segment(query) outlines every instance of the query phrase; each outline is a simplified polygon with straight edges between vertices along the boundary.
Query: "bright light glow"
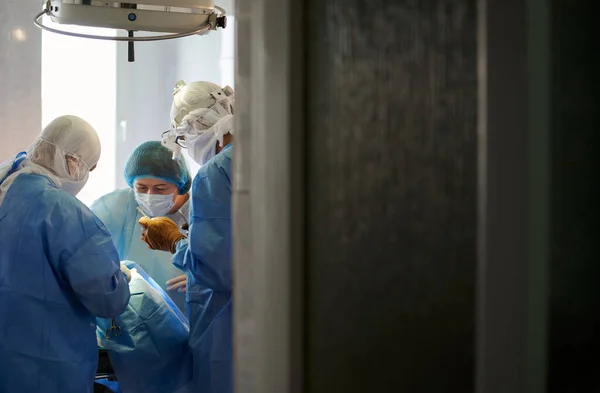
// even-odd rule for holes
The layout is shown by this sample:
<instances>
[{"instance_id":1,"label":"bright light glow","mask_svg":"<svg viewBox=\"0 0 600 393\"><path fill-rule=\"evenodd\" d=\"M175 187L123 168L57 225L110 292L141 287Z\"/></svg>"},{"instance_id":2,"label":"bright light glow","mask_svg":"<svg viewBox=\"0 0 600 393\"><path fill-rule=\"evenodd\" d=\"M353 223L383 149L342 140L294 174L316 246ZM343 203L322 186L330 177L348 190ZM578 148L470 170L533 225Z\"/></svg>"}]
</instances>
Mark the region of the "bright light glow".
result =
<instances>
[{"instance_id":1,"label":"bright light glow","mask_svg":"<svg viewBox=\"0 0 600 393\"><path fill-rule=\"evenodd\" d=\"M95 170L90 174L89 181L77 197L88 206L97 198L116 189L115 167L116 159L115 138L116 114L116 42L85 39L65 36L43 31L42 36L42 121L44 126L57 117L63 115L73 115L78 116L89 122L98 132L102 146L101 158ZM62 25L60 29L85 34L114 35L114 30Z\"/></svg>"},{"instance_id":2,"label":"bright light glow","mask_svg":"<svg viewBox=\"0 0 600 393\"><path fill-rule=\"evenodd\" d=\"M234 87L235 65L234 59L235 53L235 41L236 21L234 17L231 15L228 19L228 28L221 30L222 34L222 39L220 59L221 77L221 85Z\"/></svg>"},{"instance_id":3,"label":"bright light glow","mask_svg":"<svg viewBox=\"0 0 600 393\"><path fill-rule=\"evenodd\" d=\"M27 40L27 34L25 30L21 28L16 28L12 30L12 36L15 41L18 41L23 42Z\"/></svg>"}]
</instances>

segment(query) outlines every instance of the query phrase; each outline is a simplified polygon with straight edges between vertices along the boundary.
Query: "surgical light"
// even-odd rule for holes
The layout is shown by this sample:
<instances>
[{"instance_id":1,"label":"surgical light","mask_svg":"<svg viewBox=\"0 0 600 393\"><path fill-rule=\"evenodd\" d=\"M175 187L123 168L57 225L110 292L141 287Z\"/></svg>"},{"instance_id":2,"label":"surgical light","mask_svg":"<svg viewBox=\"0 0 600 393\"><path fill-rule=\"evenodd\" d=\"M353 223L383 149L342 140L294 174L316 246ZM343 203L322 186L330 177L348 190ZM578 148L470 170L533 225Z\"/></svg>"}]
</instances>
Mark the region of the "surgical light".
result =
<instances>
[{"instance_id":1,"label":"surgical light","mask_svg":"<svg viewBox=\"0 0 600 393\"><path fill-rule=\"evenodd\" d=\"M226 12L223 8L216 6L213 0L127 0L123 2L96 0L48 0L43 9L34 19L34 24L42 30L70 36L92 39L121 41L129 43L129 61L133 61L133 43L173 39L195 35L202 35L218 28L225 28L227 23ZM43 24L42 20L44 16L48 16L54 23L65 25L72 25L127 30L128 37L82 34L53 28ZM163 35L141 36L135 37L133 33L138 31L159 33Z\"/></svg>"}]
</instances>

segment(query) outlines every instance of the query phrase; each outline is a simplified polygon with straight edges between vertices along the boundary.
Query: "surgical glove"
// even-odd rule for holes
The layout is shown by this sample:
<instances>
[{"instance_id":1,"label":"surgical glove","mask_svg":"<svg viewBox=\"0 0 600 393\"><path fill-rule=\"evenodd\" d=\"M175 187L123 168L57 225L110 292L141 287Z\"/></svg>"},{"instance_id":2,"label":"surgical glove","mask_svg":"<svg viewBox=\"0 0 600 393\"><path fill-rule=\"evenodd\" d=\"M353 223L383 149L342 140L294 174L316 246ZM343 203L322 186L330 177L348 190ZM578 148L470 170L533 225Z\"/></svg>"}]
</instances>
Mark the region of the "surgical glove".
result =
<instances>
[{"instance_id":1,"label":"surgical glove","mask_svg":"<svg viewBox=\"0 0 600 393\"><path fill-rule=\"evenodd\" d=\"M182 275L171 279L166 282L168 291L177 290L177 291L182 293L186 293L186 285L187 279L186 275Z\"/></svg>"},{"instance_id":2,"label":"surgical glove","mask_svg":"<svg viewBox=\"0 0 600 393\"><path fill-rule=\"evenodd\" d=\"M122 262L120 265L120 270L126 275L128 283L132 280L131 279L132 274L130 269L126 267Z\"/></svg>"},{"instance_id":3,"label":"surgical glove","mask_svg":"<svg viewBox=\"0 0 600 393\"><path fill-rule=\"evenodd\" d=\"M155 250L167 251L174 254L176 250L176 243L185 238L185 237L180 231L176 223L167 217L153 217L155 218L142 217L139 221L139 223L143 228L141 240L148 244L149 248Z\"/></svg>"}]
</instances>

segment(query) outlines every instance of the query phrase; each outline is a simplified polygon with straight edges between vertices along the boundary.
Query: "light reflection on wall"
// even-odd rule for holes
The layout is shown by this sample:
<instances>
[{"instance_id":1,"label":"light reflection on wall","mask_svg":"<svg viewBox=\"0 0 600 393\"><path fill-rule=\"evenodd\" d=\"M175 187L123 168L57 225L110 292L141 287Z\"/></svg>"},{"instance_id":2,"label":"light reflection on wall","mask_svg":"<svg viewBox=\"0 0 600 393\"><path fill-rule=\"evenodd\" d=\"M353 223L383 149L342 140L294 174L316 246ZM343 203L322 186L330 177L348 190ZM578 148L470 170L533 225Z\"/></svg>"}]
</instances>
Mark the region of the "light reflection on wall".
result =
<instances>
[{"instance_id":1,"label":"light reflection on wall","mask_svg":"<svg viewBox=\"0 0 600 393\"><path fill-rule=\"evenodd\" d=\"M23 42L27 40L27 32L22 28L16 28L12 30L11 35L12 33L12 38L16 41Z\"/></svg>"},{"instance_id":2,"label":"light reflection on wall","mask_svg":"<svg viewBox=\"0 0 600 393\"><path fill-rule=\"evenodd\" d=\"M42 40L42 122L44 126L58 116L69 114L78 116L89 122L98 132L102 146L102 155L97 167L90 175L88 183L77 197L89 206L96 199L115 188L115 135L116 113L116 43L112 41L101 41L70 37L43 31ZM61 29L81 33L105 35L115 34L113 30L60 25Z\"/></svg>"}]
</instances>

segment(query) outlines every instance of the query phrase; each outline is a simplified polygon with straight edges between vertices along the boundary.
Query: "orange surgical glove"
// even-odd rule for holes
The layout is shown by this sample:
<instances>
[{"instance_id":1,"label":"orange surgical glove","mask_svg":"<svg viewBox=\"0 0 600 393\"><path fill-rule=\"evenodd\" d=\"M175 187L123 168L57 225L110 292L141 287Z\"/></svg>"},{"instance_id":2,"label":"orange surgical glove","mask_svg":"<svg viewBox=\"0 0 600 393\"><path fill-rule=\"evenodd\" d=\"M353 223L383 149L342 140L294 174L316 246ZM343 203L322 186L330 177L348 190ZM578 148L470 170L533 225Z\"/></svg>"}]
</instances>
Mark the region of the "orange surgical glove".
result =
<instances>
[{"instance_id":1,"label":"orange surgical glove","mask_svg":"<svg viewBox=\"0 0 600 393\"><path fill-rule=\"evenodd\" d=\"M174 254L176 249L176 243L185 237L180 231L176 223L167 217L155 217L153 218L143 217L139 220L139 224L143 227L141 240L148 244L149 248L156 250L167 251Z\"/></svg>"}]
</instances>

